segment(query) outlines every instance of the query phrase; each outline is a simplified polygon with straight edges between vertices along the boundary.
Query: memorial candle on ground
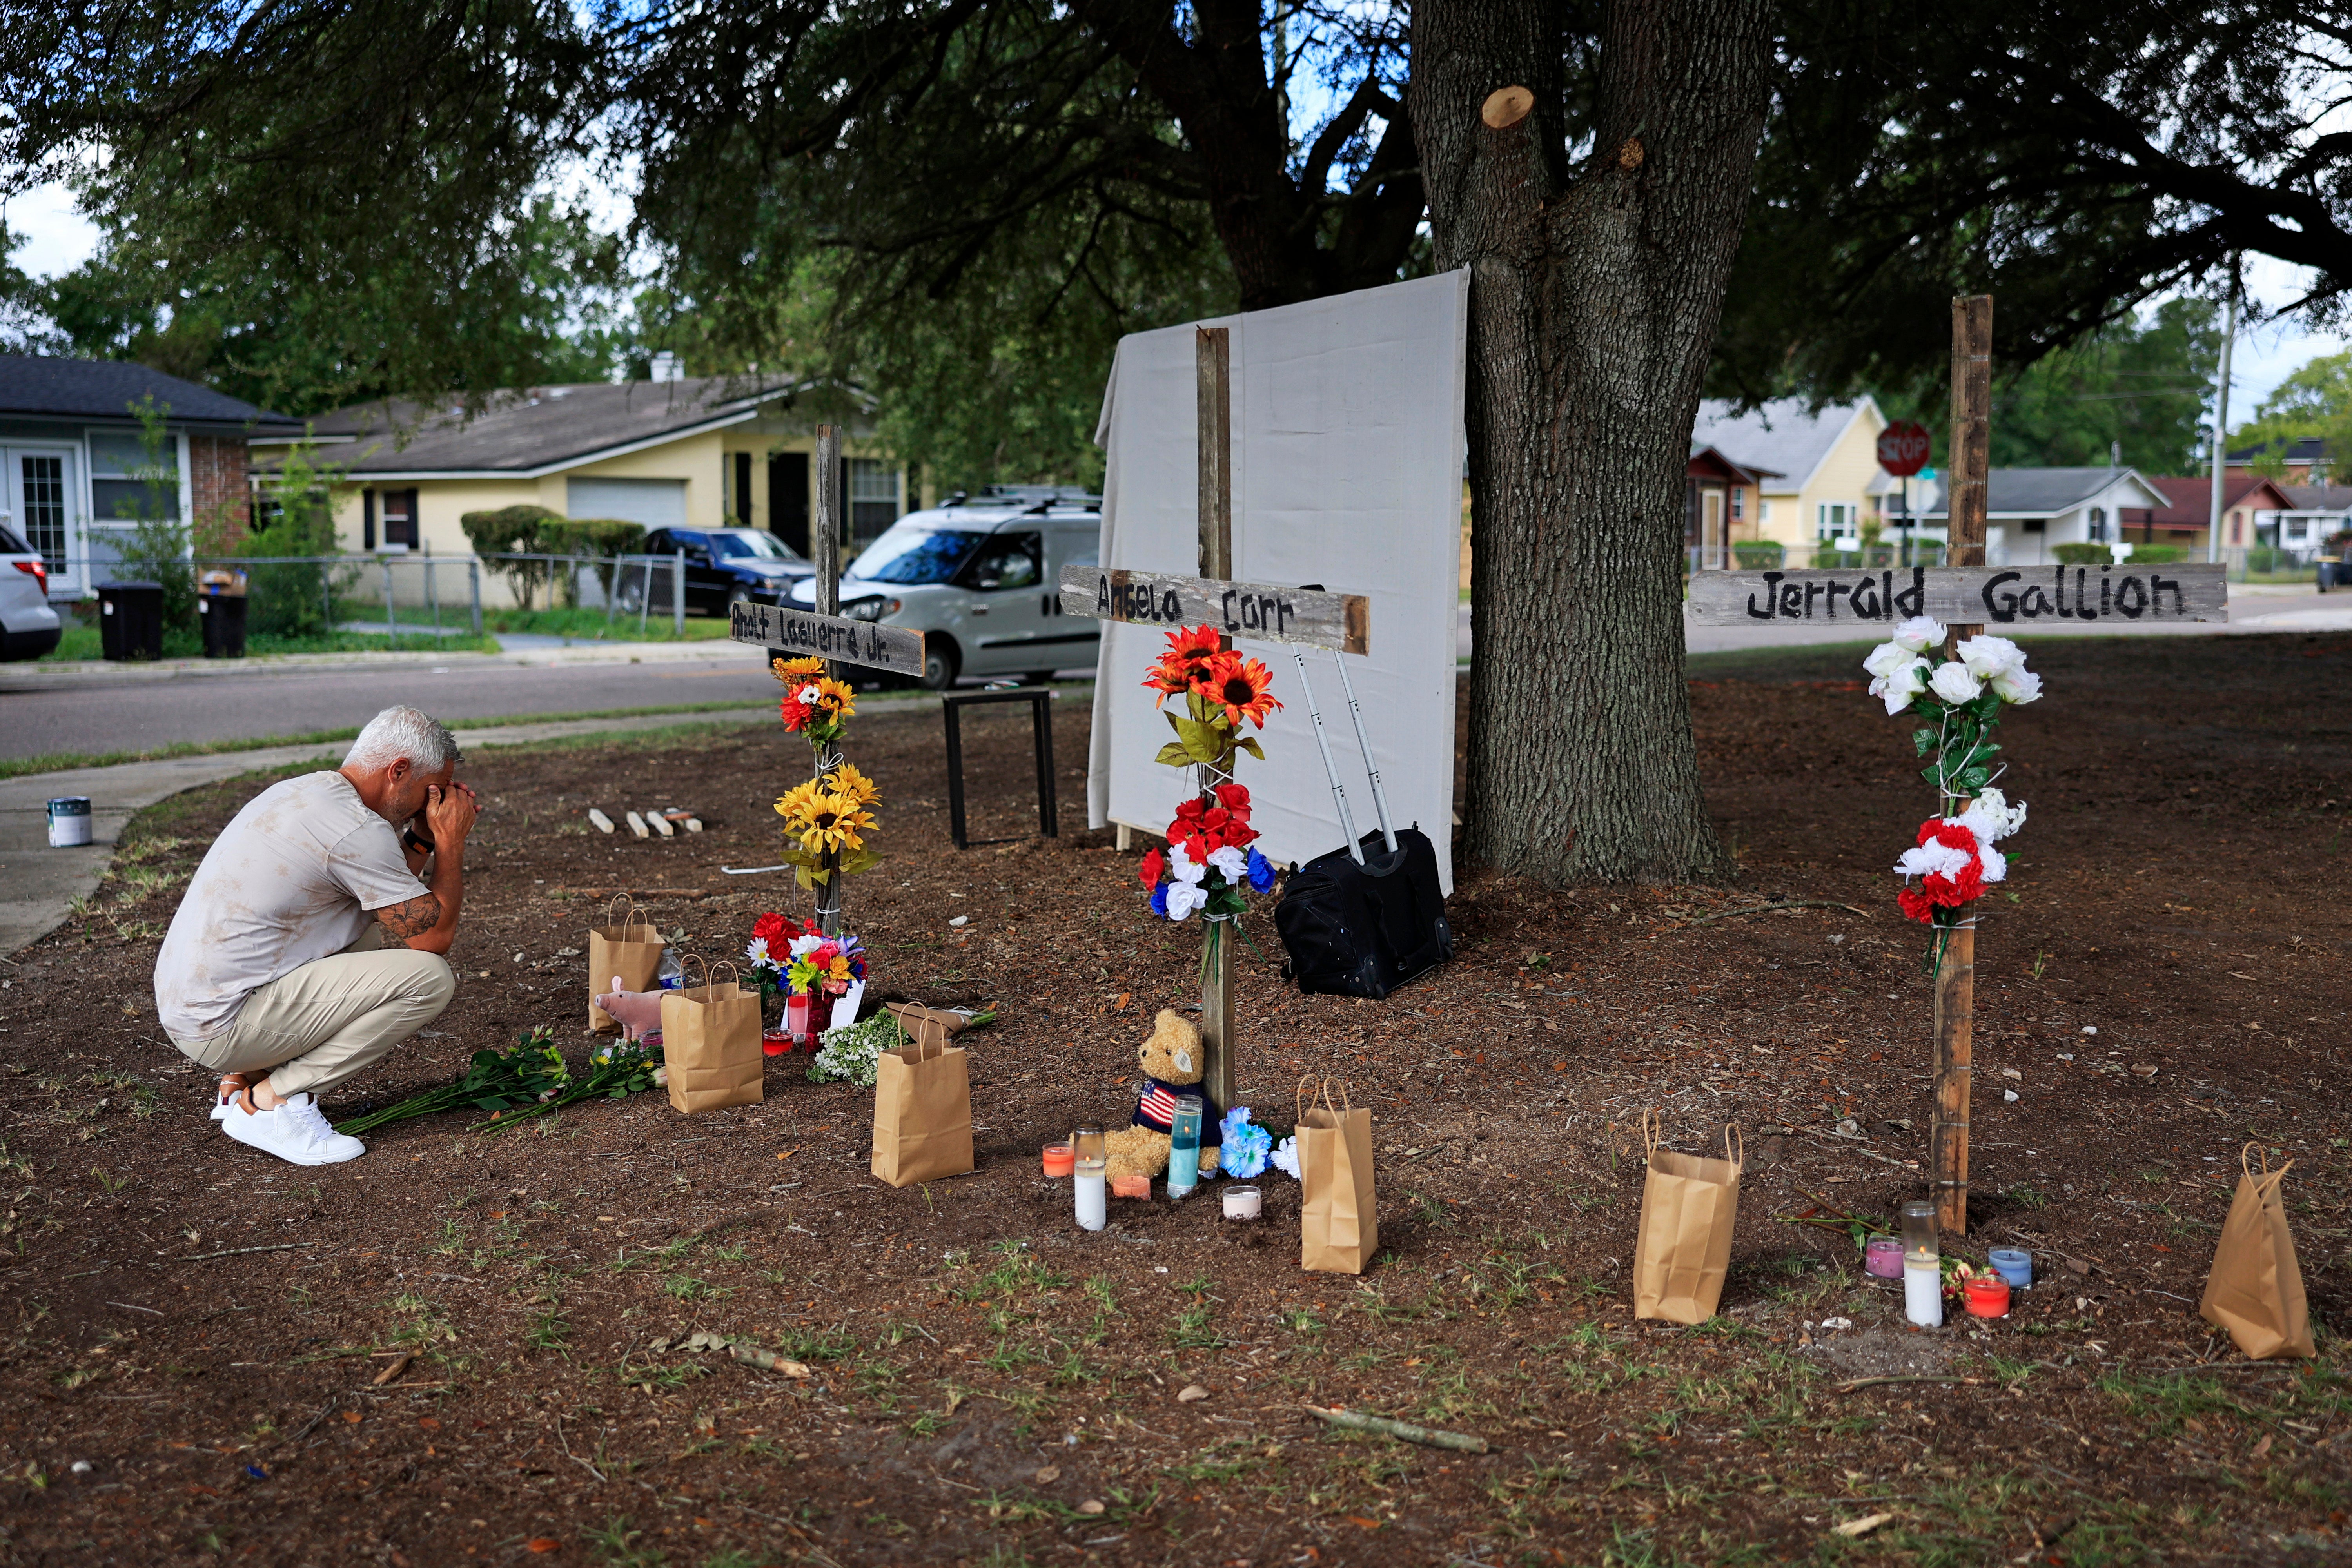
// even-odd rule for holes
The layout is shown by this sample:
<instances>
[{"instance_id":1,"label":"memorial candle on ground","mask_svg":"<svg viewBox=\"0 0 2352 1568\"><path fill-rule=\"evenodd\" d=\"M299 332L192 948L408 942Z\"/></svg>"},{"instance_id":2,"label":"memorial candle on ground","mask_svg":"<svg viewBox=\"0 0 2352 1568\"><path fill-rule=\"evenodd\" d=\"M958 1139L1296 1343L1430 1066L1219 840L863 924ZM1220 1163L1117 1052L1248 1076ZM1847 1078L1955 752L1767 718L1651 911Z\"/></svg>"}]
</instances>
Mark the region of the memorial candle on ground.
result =
<instances>
[{"instance_id":1,"label":"memorial candle on ground","mask_svg":"<svg viewBox=\"0 0 2352 1568\"><path fill-rule=\"evenodd\" d=\"M1940 1251L1934 1203L1922 1200L1905 1203L1902 1211L1904 1279L1906 1319L1920 1327L1938 1327L1943 1322Z\"/></svg>"},{"instance_id":2,"label":"memorial candle on ground","mask_svg":"<svg viewBox=\"0 0 2352 1568\"><path fill-rule=\"evenodd\" d=\"M1196 1095L1179 1096L1171 1121L1171 1156L1166 1185L1171 1199L1186 1196L1197 1188L1202 1113L1202 1100Z\"/></svg>"},{"instance_id":3,"label":"memorial candle on ground","mask_svg":"<svg viewBox=\"0 0 2352 1568\"><path fill-rule=\"evenodd\" d=\"M1079 1227L1098 1232L1107 1226L1108 1194L1106 1189L1107 1152L1104 1131L1099 1126L1085 1125L1076 1129L1073 1135L1075 1215Z\"/></svg>"}]
</instances>

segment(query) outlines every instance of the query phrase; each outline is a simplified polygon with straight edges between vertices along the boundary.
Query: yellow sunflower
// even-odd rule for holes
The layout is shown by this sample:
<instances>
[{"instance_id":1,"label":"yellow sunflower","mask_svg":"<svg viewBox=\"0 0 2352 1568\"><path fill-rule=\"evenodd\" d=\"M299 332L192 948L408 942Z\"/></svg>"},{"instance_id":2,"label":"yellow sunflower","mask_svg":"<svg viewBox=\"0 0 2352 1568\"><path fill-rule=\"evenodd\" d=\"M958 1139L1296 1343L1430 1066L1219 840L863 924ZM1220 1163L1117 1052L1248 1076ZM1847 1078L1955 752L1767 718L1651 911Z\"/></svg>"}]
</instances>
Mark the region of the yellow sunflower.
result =
<instances>
[{"instance_id":1,"label":"yellow sunflower","mask_svg":"<svg viewBox=\"0 0 2352 1568\"><path fill-rule=\"evenodd\" d=\"M774 810L790 823L803 816L809 805L821 792L821 784L813 779L797 786L775 803Z\"/></svg>"},{"instance_id":2,"label":"yellow sunflower","mask_svg":"<svg viewBox=\"0 0 2352 1568\"><path fill-rule=\"evenodd\" d=\"M772 659L772 669L779 681L790 686L822 674L825 661L814 658L803 658L788 660L781 658Z\"/></svg>"},{"instance_id":3,"label":"yellow sunflower","mask_svg":"<svg viewBox=\"0 0 2352 1568\"><path fill-rule=\"evenodd\" d=\"M854 717L854 689L842 681L829 678L821 678L814 682L816 695L810 705L831 712L840 719Z\"/></svg>"},{"instance_id":4,"label":"yellow sunflower","mask_svg":"<svg viewBox=\"0 0 2352 1568\"><path fill-rule=\"evenodd\" d=\"M831 793L851 801L861 808L879 804L881 797L877 785L853 764L845 762L837 765L827 777L826 782Z\"/></svg>"},{"instance_id":5,"label":"yellow sunflower","mask_svg":"<svg viewBox=\"0 0 2352 1568\"><path fill-rule=\"evenodd\" d=\"M814 794L798 813L787 818L788 826L798 831L803 850L820 854L832 849L857 849L863 847L862 829L876 827L877 821L855 800L830 793Z\"/></svg>"}]
</instances>

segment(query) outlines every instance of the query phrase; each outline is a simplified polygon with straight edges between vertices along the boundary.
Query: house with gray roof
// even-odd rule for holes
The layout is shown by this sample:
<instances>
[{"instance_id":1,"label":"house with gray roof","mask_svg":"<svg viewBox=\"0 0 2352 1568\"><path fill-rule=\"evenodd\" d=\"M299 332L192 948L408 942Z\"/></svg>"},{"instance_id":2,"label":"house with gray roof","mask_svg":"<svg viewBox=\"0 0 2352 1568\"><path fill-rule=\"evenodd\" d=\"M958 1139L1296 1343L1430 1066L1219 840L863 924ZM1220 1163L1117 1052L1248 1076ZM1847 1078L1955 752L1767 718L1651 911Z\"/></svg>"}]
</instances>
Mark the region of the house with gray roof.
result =
<instances>
[{"instance_id":1,"label":"house with gray roof","mask_svg":"<svg viewBox=\"0 0 2352 1568\"><path fill-rule=\"evenodd\" d=\"M1988 474L1986 560L1993 566L2027 566L2055 563L2054 547L2066 543L2122 543L2123 513L2168 506L2168 497L2128 467L1994 468ZM1948 520L1939 481L1925 515L1940 530Z\"/></svg>"},{"instance_id":2,"label":"house with gray roof","mask_svg":"<svg viewBox=\"0 0 2352 1568\"><path fill-rule=\"evenodd\" d=\"M85 598L105 576L141 516L168 516L232 539L247 518L247 440L299 432L299 422L206 387L133 363L0 353L0 523L24 538L47 561L51 600ZM151 405L159 420L161 444L151 453L135 410Z\"/></svg>"},{"instance_id":3,"label":"house with gray roof","mask_svg":"<svg viewBox=\"0 0 2352 1568\"><path fill-rule=\"evenodd\" d=\"M1722 399L1702 403L1690 440L1694 459L1709 453L1753 477L1752 498L1737 482L1727 483L1724 533L1734 554L1741 544L1780 544L1801 561L1804 552L1834 540L1857 539L1864 522L1889 522L1885 499L1890 483L1878 466L1874 445L1888 422L1871 397L1815 406L1799 399L1778 399L1747 408ZM1696 563L1703 569L1737 563L1703 550ZM1694 523L1696 538L1714 541L1707 516ZM1693 469L1693 493L1703 501L1708 493Z\"/></svg>"},{"instance_id":4,"label":"house with gray roof","mask_svg":"<svg viewBox=\"0 0 2352 1568\"><path fill-rule=\"evenodd\" d=\"M764 529L805 555L814 492L811 466L818 422L843 425L845 522L852 548L878 535L914 503L904 466L874 449L870 406L853 390L736 377L669 375L660 379L513 388L469 398L379 401L338 411L312 423L317 461L338 477L338 540L345 552L467 558L473 550L460 524L463 514L529 502L575 519L614 519L693 535L730 525Z\"/></svg>"}]
</instances>

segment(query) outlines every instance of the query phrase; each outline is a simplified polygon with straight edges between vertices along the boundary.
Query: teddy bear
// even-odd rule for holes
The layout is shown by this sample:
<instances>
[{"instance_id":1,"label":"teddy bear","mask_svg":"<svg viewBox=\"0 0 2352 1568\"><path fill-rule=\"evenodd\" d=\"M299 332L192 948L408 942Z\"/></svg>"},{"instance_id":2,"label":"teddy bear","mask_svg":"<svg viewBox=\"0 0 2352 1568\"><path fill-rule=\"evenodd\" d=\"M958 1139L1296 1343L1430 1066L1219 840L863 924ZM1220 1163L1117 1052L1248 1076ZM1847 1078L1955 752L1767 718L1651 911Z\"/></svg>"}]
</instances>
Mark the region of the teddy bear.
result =
<instances>
[{"instance_id":1,"label":"teddy bear","mask_svg":"<svg viewBox=\"0 0 2352 1568\"><path fill-rule=\"evenodd\" d=\"M1139 1048L1138 1060L1146 1077L1130 1125L1107 1134L1108 1174L1156 1178L1167 1172L1171 1152L1170 1124L1179 1091L1193 1092L1203 1101L1200 1173L1204 1180L1213 1173L1218 1161L1221 1111L1199 1087L1206 1066L1198 1027L1174 1011L1163 1009L1157 1016L1152 1033Z\"/></svg>"}]
</instances>

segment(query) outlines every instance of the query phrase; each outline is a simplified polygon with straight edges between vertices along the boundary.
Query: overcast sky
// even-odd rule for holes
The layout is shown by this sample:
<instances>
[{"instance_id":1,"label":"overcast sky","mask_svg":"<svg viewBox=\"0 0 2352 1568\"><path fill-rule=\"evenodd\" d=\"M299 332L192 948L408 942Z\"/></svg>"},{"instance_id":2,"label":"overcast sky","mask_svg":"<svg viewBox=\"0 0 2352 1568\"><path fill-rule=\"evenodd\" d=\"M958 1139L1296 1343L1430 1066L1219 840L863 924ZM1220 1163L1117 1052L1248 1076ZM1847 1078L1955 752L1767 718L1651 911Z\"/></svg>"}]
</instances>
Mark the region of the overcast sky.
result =
<instances>
[{"instance_id":1,"label":"overcast sky","mask_svg":"<svg viewBox=\"0 0 2352 1568\"><path fill-rule=\"evenodd\" d=\"M63 185L52 184L0 205L0 217L21 241L12 258L16 265L37 278L72 269L89 256L97 241L97 229L74 210L71 195ZM2333 333L2312 333L2290 320L2242 332L2233 350L2230 424L2234 428L2248 420L2260 402L2288 375L2315 356L2343 351L2346 340ZM2252 299L2274 309L2297 298L2305 271L2265 258L2254 258L2248 262L2247 281Z\"/></svg>"}]
</instances>

